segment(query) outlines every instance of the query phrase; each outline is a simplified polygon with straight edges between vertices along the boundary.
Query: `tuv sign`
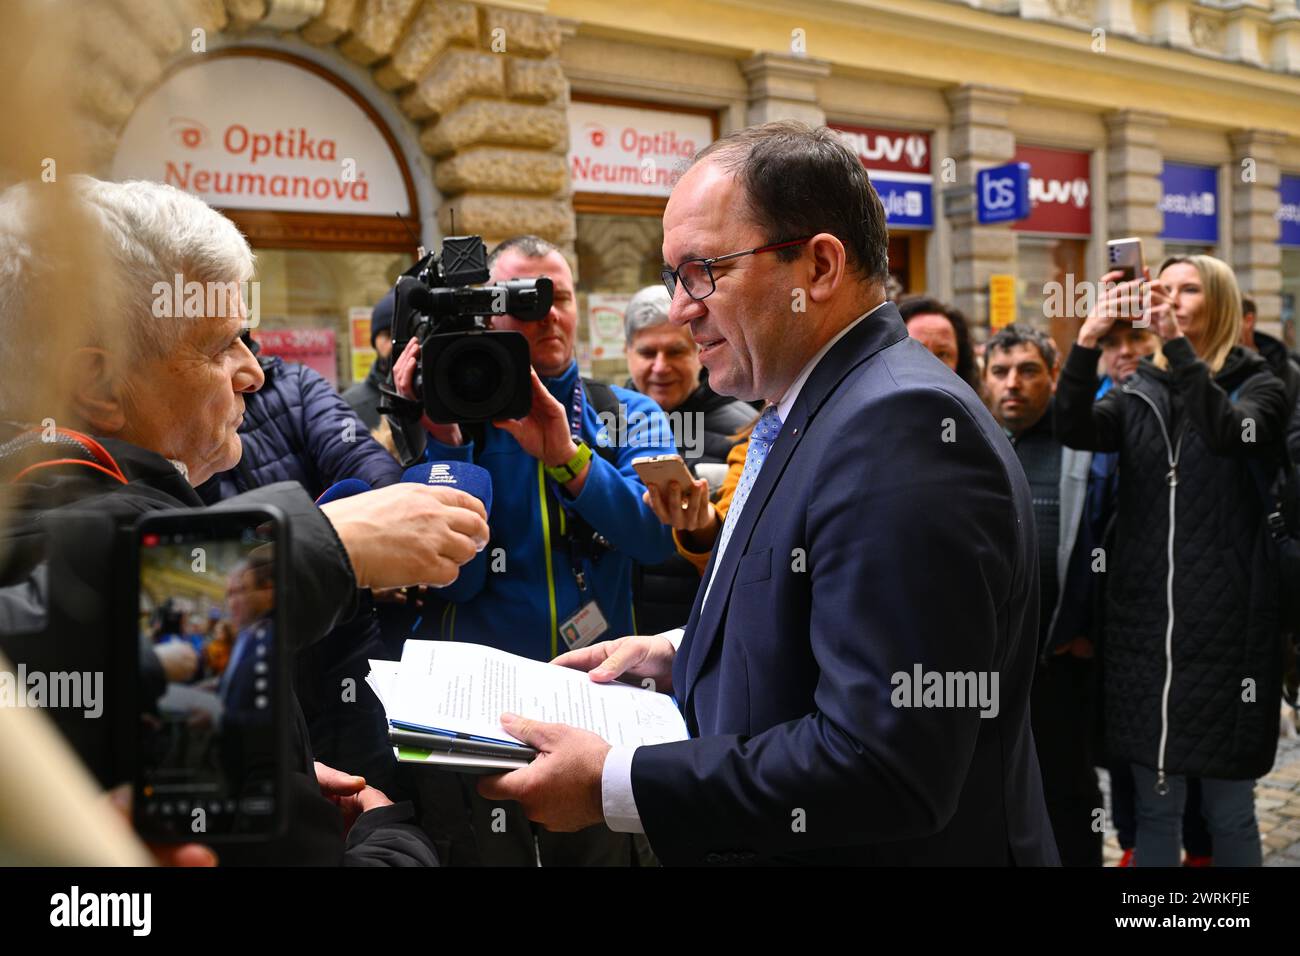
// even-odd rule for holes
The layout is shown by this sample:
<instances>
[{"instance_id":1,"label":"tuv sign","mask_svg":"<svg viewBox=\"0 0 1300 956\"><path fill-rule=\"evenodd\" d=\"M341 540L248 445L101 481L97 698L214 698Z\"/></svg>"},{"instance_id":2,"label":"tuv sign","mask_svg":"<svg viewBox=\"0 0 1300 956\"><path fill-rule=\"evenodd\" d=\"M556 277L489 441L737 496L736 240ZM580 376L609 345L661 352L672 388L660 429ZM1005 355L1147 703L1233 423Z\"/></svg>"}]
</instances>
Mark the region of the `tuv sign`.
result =
<instances>
[{"instance_id":1,"label":"tuv sign","mask_svg":"<svg viewBox=\"0 0 1300 956\"><path fill-rule=\"evenodd\" d=\"M884 207L888 224L892 228L932 228L934 223L933 202L933 184L930 137L928 133L828 124L844 144L859 157Z\"/></svg>"},{"instance_id":2,"label":"tuv sign","mask_svg":"<svg viewBox=\"0 0 1300 956\"><path fill-rule=\"evenodd\" d=\"M1075 236L1087 236L1091 234L1090 156L1088 152L1028 146L1018 146L1014 158L1030 166L1029 191L1031 208L1029 216L1012 227L1019 231L1047 233Z\"/></svg>"}]
</instances>

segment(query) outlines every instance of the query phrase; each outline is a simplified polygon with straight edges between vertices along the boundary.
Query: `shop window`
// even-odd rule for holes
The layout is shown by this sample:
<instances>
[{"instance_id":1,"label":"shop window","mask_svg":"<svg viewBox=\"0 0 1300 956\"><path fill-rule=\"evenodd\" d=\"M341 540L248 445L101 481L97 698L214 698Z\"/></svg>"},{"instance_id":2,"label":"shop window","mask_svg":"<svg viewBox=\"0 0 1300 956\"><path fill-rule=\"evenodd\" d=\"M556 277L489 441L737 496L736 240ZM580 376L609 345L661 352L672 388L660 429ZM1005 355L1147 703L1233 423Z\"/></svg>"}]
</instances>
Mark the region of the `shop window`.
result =
<instances>
[{"instance_id":1,"label":"shop window","mask_svg":"<svg viewBox=\"0 0 1300 956\"><path fill-rule=\"evenodd\" d=\"M1067 354L1085 315L1074 315L1077 296L1073 293L1080 282L1091 279L1086 270L1087 240L1020 235L1017 239L1017 321L1047 332L1055 340L1060 354ZM1066 307L1055 308L1058 303Z\"/></svg>"},{"instance_id":2,"label":"shop window","mask_svg":"<svg viewBox=\"0 0 1300 956\"><path fill-rule=\"evenodd\" d=\"M628 372L623 346L622 315L631 296L642 287L661 283L663 230L661 216L598 214L576 216L577 235L576 244L579 279L577 287L580 320L579 337L580 358L595 378L620 384L626 380Z\"/></svg>"}]
</instances>

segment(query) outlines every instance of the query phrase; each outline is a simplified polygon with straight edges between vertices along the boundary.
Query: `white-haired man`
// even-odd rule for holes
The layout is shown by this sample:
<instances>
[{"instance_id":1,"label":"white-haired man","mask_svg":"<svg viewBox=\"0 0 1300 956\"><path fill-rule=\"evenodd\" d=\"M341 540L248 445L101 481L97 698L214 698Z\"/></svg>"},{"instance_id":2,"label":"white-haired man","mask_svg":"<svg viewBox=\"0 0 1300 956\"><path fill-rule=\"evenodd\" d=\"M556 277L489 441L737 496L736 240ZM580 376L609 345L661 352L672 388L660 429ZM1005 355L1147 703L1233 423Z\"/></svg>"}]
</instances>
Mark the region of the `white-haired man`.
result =
<instances>
[{"instance_id":1,"label":"white-haired man","mask_svg":"<svg viewBox=\"0 0 1300 956\"><path fill-rule=\"evenodd\" d=\"M239 288L253 273L252 253L234 225L194 197L167 186L141 182L114 184L76 176L68 184L13 188L0 195L0 410L0 479L18 486L8 540L0 545L0 647L30 670L111 671L113 629L122 597L114 587L121 529L149 510L203 506L193 486L238 462L244 396L262 386L262 371L240 337L247 315ZM311 643L352 612L357 588L450 583L488 539L483 506L463 493L412 485L397 485L318 508L299 486L284 482L231 499L227 504L274 505L286 516L291 551L285 596L292 648ZM405 818L410 812L360 780L314 763L296 702L287 832L279 841L222 850L223 862L333 863L348 862L435 863L431 845ZM125 770L111 753L111 720L93 721L63 710L59 725L103 784L115 783ZM356 818L346 843L340 839L340 811ZM108 697L108 713L133 703Z\"/></svg>"}]
</instances>

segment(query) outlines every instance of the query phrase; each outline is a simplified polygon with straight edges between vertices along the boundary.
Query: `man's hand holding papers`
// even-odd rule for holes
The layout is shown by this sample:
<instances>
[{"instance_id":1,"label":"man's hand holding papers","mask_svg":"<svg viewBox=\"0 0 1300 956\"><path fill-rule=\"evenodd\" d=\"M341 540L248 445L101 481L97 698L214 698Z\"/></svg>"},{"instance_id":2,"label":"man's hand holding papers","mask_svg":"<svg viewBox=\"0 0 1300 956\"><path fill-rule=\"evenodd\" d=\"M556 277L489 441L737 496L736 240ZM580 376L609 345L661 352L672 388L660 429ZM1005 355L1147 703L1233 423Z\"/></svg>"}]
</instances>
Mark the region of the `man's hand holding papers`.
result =
<instances>
[{"instance_id":1,"label":"man's hand holding papers","mask_svg":"<svg viewBox=\"0 0 1300 956\"><path fill-rule=\"evenodd\" d=\"M601 783L605 758L611 748L598 734L563 724L534 721L511 714L502 714L501 725L515 738L539 751L539 756L525 768L501 775L483 777L478 784L478 792L487 799L519 801L529 819L542 824L550 831L572 832L603 822Z\"/></svg>"},{"instance_id":2,"label":"man's hand holding papers","mask_svg":"<svg viewBox=\"0 0 1300 956\"><path fill-rule=\"evenodd\" d=\"M570 832L603 822L602 773L610 746L595 734L566 725L527 720L508 713L501 718L502 725L511 735L542 752L526 769L481 779L478 785L479 793L487 799L519 801L528 818L554 831ZM551 663L588 673L594 683L609 683L621 677L652 691L670 692L675 644L663 635L636 635L603 642L560 655Z\"/></svg>"}]
</instances>

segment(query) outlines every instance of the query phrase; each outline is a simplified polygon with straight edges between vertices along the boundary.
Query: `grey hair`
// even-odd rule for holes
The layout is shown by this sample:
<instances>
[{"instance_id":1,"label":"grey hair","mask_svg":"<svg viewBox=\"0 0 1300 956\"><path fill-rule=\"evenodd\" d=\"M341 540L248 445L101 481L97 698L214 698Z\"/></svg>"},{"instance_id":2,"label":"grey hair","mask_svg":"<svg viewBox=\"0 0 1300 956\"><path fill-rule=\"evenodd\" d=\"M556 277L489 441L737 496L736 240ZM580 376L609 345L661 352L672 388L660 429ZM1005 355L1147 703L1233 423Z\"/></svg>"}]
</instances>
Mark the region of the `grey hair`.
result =
<instances>
[{"instance_id":1,"label":"grey hair","mask_svg":"<svg viewBox=\"0 0 1300 956\"><path fill-rule=\"evenodd\" d=\"M75 245L87 250L90 261L98 258L104 268L87 270L69 257L76 254L55 248L51 231L72 225L39 222L43 199L36 190L57 188L22 183L0 193L0 370L0 409L11 415L22 403L22 377L9 372L26 366L34 375L53 372L35 316L41 311L41 296L57 295L59 281L79 280L94 283L95 314L69 316L68 320L82 323L84 333L79 344L95 344L110 352L118 368L130 368L143 359L154 358L173 350L182 337L181 304L159 311L157 288L190 282L239 284L252 278L255 260L248 244L234 224L199 199L168 185L142 181L110 183L79 175L70 178L71 194L64 199L79 213L77 226L86 229ZM126 343L124 350L111 347L119 338Z\"/></svg>"},{"instance_id":2,"label":"grey hair","mask_svg":"<svg viewBox=\"0 0 1300 956\"><path fill-rule=\"evenodd\" d=\"M641 289L632 296L626 309L624 319L626 344L630 347L639 332L667 322L672 298L663 284L655 284Z\"/></svg>"},{"instance_id":3,"label":"grey hair","mask_svg":"<svg viewBox=\"0 0 1300 956\"><path fill-rule=\"evenodd\" d=\"M557 246L547 240L535 235L527 234L503 240L491 251L487 259L487 265L490 271L502 255L512 251L527 259L538 259L559 251Z\"/></svg>"}]
</instances>

